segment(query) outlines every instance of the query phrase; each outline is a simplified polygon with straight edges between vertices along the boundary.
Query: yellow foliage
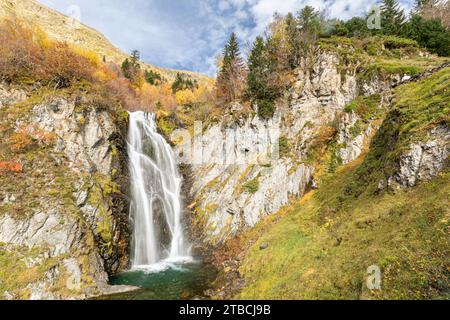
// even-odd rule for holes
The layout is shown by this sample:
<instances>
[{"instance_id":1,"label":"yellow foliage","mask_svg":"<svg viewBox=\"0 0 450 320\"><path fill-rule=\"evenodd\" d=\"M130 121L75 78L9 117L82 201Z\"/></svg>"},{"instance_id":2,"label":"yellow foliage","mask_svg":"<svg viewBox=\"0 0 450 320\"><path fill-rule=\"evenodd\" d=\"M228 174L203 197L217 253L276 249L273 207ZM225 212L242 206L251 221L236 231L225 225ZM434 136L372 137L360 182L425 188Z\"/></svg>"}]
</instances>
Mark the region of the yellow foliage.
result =
<instances>
[{"instance_id":1,"label":"yellow foliage","mask_svg":"<svg viewBox=\"0 0 450 320\"><path fill-rule=\"evenodd\" d=\"M114 80L117 78L117 75L109 69L103 66L100 66L100 68L97 68L94 73L94 78L101 82L105 82L109 81Z\"/></svg>"},{"instance_id":2,"label":"yellow foliage","mask_svg":"<svg viewBox=\"0 0 450 320\"><path fill-rule=\"evenodd\" d=\"M35 26L32 31L34 39L40 47L44 49L48 49L52 47L53 45L53 43L49 38L45 31L43 31L40 27L36 26Z\"/></svg>"},{"instance_id":3,"label":"yellow foliage","mask_svg":"<svg viewBox=\"0 0 450 320\"><path fill-rule=\"evenodd\" d=\"M179 105L186 105L191 104L195 102L195 97L194 93L190 90L181 90L176 93L176 100Z\"/></svg>"},{"instance_id":4,"label":"yellow foliage","mask_svg":"<svg viewBox=\"0 0 450 320\"><path fill-rule=\"evenodd\" d=\"M73 46L73 49L75 53L85 58L93 65L97 67L100 65L100 60L98 56L94 51L80 48L75 46Z\"/></svg>"}]
</instances>

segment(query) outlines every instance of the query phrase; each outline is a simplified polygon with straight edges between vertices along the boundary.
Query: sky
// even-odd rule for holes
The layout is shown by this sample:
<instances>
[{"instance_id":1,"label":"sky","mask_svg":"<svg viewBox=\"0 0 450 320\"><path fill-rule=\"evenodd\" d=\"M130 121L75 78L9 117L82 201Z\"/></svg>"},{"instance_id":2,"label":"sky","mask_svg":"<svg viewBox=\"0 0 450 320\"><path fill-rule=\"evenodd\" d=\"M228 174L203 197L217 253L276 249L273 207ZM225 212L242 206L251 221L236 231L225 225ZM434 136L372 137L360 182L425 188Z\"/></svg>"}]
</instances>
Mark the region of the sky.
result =
<instances>
[{"instance_id":1,"label":"sky","mask_svg":"<svg viewBox=\"0 0 450 320\"><path fill-rule=\"evenodd\" d=\"M216 57L222 50L231 32L235 31L244 50L255 37L263 33L275 13L285 14L289 12L297 12L307 4L321 10L326 10L328 16L332 18L348 19L353 16L366 13L379 0L127 0L38 0L42 3L65 14L71 15L75 12L83 23L96 29L102 33L117 47L128 53L135 49L141 51L141 59L148 63L162 67L195 71L213 76L216 71L215 63ZM408 11L412 6L413 0L400 0L401 5Z\"/></svg>"}]
</instances>

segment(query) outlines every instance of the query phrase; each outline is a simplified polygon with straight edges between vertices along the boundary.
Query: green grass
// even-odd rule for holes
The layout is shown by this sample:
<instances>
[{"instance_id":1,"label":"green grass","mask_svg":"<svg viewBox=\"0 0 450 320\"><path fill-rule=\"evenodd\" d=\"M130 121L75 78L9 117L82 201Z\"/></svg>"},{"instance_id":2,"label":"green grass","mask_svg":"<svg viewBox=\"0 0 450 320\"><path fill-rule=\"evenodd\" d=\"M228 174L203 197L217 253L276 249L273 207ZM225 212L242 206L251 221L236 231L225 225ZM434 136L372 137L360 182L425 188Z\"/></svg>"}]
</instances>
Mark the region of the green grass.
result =
<instances>
[{"instance_id":1,"label":"green grass","mask_svg":"<svg viewBox=\"0 0 450 320\"><path fill-rule=\"evenodd\" d=\"M410 148L411 143L422 141L427 138L427 133L433 128L439 125L449 125L450 103L450 67L445 69L417 83L412 83L398 87L395 91L393 106L371 144L370 151L363 164L354 173L355 177L344 191L344 196L357 196L366 191L375 192L380 180L392 175L396 159Z\"/></svg>"},{"instance_id":2,"label":"green grass","mask_svg":"<svg viewBox=\"0 0 450 320\"><path fill-rule=\"evenodd\" d=\"M344 167L340 167L324 176L318 190L311 192L297 203L284 210L278 220L271 217L261 223L242 237L241 247L253 243L246 253L239 270L246 282L244 289L235 297L242 299L450 299L449 257L450 239L448 235L450 212L448 207L450 192L450 173L448 167L434 180L394 194L376 191L379 180L392 172L394 161L408 149L412 142L425 140L430 129L440 125L448 126L449 110L450 67L421 81L401 86L395 90L392 107L375 137L367 155ZM367 268L374 265L380 266L382 273L382 290L369 290L366 285ZM354 111L364 115L372 113L369 105L379 100L369 96L369 101L359 100L349 106L347 111ZM266 250L258 249L262 243L270 243Z\"/></svg>"},{"instance_id":3,"label":"green grass","mask_svg":"<svg viewBox=\"0 0 450 320\"><path fill-rule=\"evenodd\" d=\"M354 168L349 166L326 178L319 191L307 201L295 204L279 222L269 227L263 222L254 232L257 240L246 255L240 270L247 284L237 298L242 299L356 299L365 298L372 299L449 298L448 250L450 243L446 230L449 226L448 198L450 190L448 172L432 182L395 195L365 196L358 199L341 202L339 190L344 188ZM382 291L369 291L365 285L367 267L378 264L382 271ZM271 244L263 252L258 247L265 242Z\"/></svg>"}]
</instances>

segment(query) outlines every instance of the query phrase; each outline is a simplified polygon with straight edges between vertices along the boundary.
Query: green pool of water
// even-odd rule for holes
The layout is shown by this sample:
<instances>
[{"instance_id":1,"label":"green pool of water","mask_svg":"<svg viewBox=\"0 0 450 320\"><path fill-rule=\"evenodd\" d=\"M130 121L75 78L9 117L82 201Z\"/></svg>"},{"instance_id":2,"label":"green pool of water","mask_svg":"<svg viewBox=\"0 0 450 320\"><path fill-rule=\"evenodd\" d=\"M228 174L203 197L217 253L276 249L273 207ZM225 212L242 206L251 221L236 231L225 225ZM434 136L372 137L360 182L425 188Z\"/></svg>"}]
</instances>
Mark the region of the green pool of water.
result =
<instances>
[{"instance_id":1,"label":"green pool of water","mask_svg":"<svg viewBox=\"0 0 450 320\"><path fill-rule=\"evenodd\" d=\"M190 262L192 263L173 264L159 271L131 271L120 274L110 279L110 284L115 285L130 285L142 288L141 290L109 296L100 297L101 300L172 300L202 298L203 292L208 289L215 278L216 274L216 270L210 265L204 264L200 262Z\"/></svg>"}]
</instances>

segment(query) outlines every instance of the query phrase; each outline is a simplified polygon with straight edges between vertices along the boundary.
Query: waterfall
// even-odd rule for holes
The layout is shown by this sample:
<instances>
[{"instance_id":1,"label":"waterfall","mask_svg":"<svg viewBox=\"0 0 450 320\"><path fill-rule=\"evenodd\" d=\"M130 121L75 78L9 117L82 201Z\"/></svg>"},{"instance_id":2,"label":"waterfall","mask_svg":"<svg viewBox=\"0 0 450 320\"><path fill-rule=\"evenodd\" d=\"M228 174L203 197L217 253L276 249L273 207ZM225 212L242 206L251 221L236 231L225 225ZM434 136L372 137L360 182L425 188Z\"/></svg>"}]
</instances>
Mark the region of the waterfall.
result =
<instances>
[{"instance_id":1,"label":"waterfall","mask_svg":"<svg viewBox=\"0 0 450 320\"><path fill-rule=\"evenodd\" d=\"M180 196L182 179L179 173L175 156L170 146L158 132L156 128L155 115L142 112L130 112L128 149L129 159L129 166L131 182L131 200L130 215L133 226L132 252L131 258L133 269L149 269L156 264L168 261L179 261L188 258L190 254L190 248L183 234L181 218L182 205Z\"/></svg>"}]
</instances>

